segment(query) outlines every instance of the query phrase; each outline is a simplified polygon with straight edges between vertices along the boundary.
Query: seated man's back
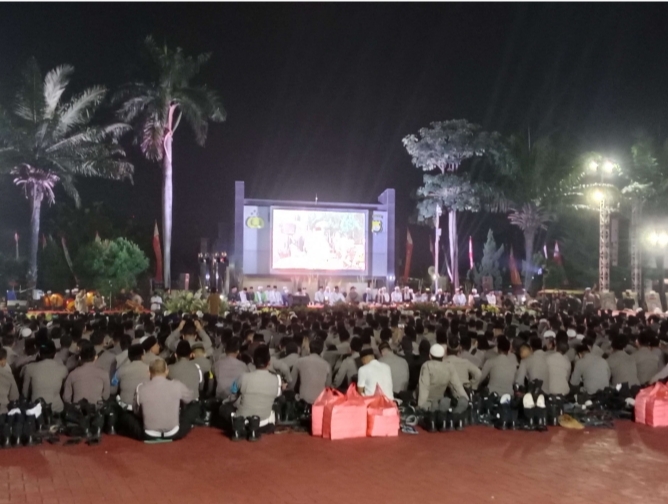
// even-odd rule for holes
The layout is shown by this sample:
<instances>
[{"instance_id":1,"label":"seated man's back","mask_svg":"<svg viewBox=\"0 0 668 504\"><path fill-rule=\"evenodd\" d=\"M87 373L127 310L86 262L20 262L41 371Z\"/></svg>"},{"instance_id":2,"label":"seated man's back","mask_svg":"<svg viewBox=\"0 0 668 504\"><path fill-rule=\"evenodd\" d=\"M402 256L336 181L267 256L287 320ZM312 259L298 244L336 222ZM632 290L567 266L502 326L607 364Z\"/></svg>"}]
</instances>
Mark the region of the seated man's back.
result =
<instances>
[{"instance_id":1,"label":"seated man's back","mask_svg":"<svg viewBox=\"0 0 668 504\"><path fill-rule=\"evenodd\" d=\"M128 350L128 358L129 362L125 363L116 373L116 378L118 382L120 400L126 408L132 406L137 388L140 384L150 379L149 366L143 362L144 349L141 345L137 344L131 346Z\"/></svg>"},{"instance_id":2,"label":"seated man's back","mask_svg":"<svg viewBox=\"0 0 668 504\"><path fill-rule=\"evenodd\" d=\"M66 367L62 364L53 360L56 352L55 346L50 340L41 346L39 350L41 361L32 363L26 366L22 387L24 396L32 401L41 398L47 403L51 405L53 411L57 413L62 412L64 407L60 394L63 385L63 381L67 378L68 374Z\"/></svg>"},{"instance_id":3,"label":"seated man's back","mask_svg":"<svg viewBox=\"0 0 668 504\"><path fill-rule=\"evenodd\" d=\"M94 364L97 357L95 350L91 345L83 346L79 355L80 361L80 365L71 372L65 381L63 396L64 403L76 403L85 398L91 404L95 404L99 401L108 400L110 393L110 379L108 373Z\"/></svg>"},{"instance_id":4,"label":"seated man's back","mask_svg":"<svg viewBox=\"0 0 668 504\"><path fill-rule=\"evenodd\" d=\"M322 340L316 340L311 342L310 347L311 355L299 358L293 367L292 372L292 379L290 387L294 387L299 381L299 395L301 399L310 404L314 402L326 386L331 386L332 380L331 366L320 356L324 346Z\"/></svg>"}]
</instances>

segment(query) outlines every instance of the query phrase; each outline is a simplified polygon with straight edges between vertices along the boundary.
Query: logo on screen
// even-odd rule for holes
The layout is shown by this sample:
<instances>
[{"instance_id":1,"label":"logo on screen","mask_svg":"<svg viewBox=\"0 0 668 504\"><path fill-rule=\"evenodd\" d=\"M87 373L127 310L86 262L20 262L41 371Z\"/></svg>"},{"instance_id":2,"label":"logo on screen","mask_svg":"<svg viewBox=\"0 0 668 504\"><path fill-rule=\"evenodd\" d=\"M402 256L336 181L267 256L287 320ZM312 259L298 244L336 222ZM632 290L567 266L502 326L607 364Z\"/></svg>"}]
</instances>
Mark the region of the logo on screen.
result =
<instances>
[{"instance_id":1,"label":"logo on screen","mask_svg":"<svg viewBox=\"0 0 668 504\"><path fill-rule=\"evenodd\" d=\"M264 228L265 223L264 222L264 221L261 217L257 216L251 216L247 218L246 222L246 226L251 229L259 229Z\"/></svg>"},{"instance_id":2,"label":"logo on screen","mask_svg":"<svg viewBox=\"0 0 668 504\"><path fill-rule=\"evenodd\" d=\"M373 221L372 219L371 231L374 233L380 233L382 230L382 220L380 219L374 219Z\"/></svg>"}]
</instances>

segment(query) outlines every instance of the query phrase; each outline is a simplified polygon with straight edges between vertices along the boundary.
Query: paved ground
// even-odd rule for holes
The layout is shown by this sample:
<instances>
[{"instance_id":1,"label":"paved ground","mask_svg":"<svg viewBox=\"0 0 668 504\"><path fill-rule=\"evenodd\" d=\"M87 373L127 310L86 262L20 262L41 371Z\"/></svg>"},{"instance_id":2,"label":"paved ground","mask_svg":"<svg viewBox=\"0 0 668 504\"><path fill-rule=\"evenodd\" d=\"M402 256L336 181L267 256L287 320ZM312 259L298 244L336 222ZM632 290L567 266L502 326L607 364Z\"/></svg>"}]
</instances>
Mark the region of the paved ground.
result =
<instances>
[{"instance_id":1,"label":"paved ground","mask_svg":"<svg viewBox=\"0 0 668 504\"><path fill-rule=\"evenodd\" d=\"M615 430L568 431L553 427L548 433L502 432L482 427L469 428L462 432L410 436L388 439L365 439L333 442L300 434L267 435L258 443L232 443L213 429L197 428L186 440L169 444L147 445L118 437L105 437L100 446L44 446L0 451L0 503L136 503L146 504L271 503L347 503L359 498L366 503L402 504L459 503L565 503L569 504L642 502L647 504L668 502L668 430L650 428L620 421Z\"/></svg>"}]
</instances>

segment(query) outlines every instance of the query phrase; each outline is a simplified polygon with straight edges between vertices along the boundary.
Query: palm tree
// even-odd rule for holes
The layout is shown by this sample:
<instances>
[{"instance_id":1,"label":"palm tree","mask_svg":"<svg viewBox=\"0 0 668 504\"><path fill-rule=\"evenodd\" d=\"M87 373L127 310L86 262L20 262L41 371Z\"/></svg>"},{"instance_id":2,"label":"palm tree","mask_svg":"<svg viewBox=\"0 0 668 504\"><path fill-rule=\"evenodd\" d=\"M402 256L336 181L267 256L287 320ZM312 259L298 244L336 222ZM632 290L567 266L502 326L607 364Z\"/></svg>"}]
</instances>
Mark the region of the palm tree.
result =
<instances>
[{"instance_id":1,"label":"palm tree","mask_svg":"<svg viewBox=\"0 0 668 504\"><path fill-rule=\"evenodd\" d=\"M92 87L66 101L63 97L68 89L69 80L74 68L64 65L53 69L43 78L35 59L30 59L24 71L22 83L10 111L0 108L0 173L13 174L15 185L22 187L31 207L31 232L29 274L29 284L35 286L37 279L37 255L41 208L43 201L52 204L55 200L54 188L59 182L68 195L74 199L76 205L80 206L80 196L74 184L75 176L98 176L114 179L121 179L132 176L133 166L125 158L125 152L118 142L119 138L131 128L121 122L98 127L93 123L93 119L106 94L106 88L98 86Z\"/></svg>"},{"instance_id":2,"label":"palm tree","mask_svg":"<svg viewBox=\"0 0 668 504\"><path fill-rule=\"evenodd\" d=\"M553 137L544 137L533 143L521 135L513 135L508 142L508 149L512 158L516 171L513 177L503 179L499 186L499 192L506 195L511 204L511 211L508 217L511 223L523 231L525 242L525 259L523 263L525 289L528 290L531 284L536 235L541 230L546 230L549 223L555 220L554 209L563 203L573 184L572 180L577 168L569 142Z\"/></svg>"},{"instance_id":3,"label":"palm tree","mask_svg":"<svg viewBox=\"0 0 668 504\"><path fill-rule=\"evenodd\" d=\"M510 223L520 228L524 234L525 248L525 258L529 258L533 257L535 237L539 230L547 230L547 224L554 220L554 216L539 205L533 202L523 204L520 209L513 208L508 216ZM531 283L531 265L530 260L524 260L525 285L525 289L528 290Z\"/></svg>"},{"instance_id":4,"label":"palm tree","mask_svg":"<svg viewBox=\"0 0 668 504\"><path fill-rule=\"evenodd\" d=\"M147 159L161 163L163 171L162 198L162 217L164 268L164 282L167 289L171 284L171 253L173 196L172 175L172 153L173 137L182 117L189 124L199 145L204 145L207 135L209 121L220 122L225 121L225 114L217 94L203 85L193 85L193 81L202 67L210 58L210 54L203 54L196 57L186 56L180 47L173 51L166 47L160 47L149 36L145 41L145 47L148 53L148 65L152 72L151 79L146 82L135 82L127 84L120 90L115 99L120 106L119 114L122 119L135 125L141 149Z\"/></svg>"}]
</instances>

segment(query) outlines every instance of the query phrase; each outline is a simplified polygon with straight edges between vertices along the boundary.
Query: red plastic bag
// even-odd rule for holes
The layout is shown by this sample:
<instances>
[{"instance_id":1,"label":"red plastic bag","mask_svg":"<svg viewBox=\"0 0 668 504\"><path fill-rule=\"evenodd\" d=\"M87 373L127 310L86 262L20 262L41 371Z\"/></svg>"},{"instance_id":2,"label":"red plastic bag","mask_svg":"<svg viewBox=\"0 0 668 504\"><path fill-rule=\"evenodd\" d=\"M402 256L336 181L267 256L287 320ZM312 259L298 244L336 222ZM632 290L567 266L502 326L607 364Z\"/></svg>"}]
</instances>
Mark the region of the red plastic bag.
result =
<instances>
[{"instance_id":1,"label":"red plastic bag","mask_svg":"<svg viewBox=\"0 0 668 504\"><path fill-rule=\"evenodd\" d=\"M648 398L645 405L645 424L654 427L664 427L668 426L668 386L663 385L652 390L652 392Z\"/></svg>"},{"instance_id":2,"label":"red plastic bag","mask_svg":"<svg viewBox=\"0 0 668 504\"><path fill-rule=\"evenodd\" d=\"M367 415L367 435L370 437L392 437L397 436L400 428L400 416L398 408L395 402L390 400L377 388L376 393L372 402L368 404Z\"/></svg>"},{"instance_id":3,"label":"red plastic bag","mask_svg":"<svg viewBox=\"0 0 668 504\"><path fill-rule=\"evenodd\" d=\"M657 383L652 386L647 387L643 389L636 395L634 408L635 412L635 422L645 424L646 420L647 403L651 397L657 395L660 390L666 386L661 383Z\"/></svg>"},{"instance_id":4,"label":"red plastic bag","mask_svg":"<svg viewBox=\"0 0 668 504\"><path fill-rule=\"evenodd\" d=\"M326 405L324 412L322 430L322 436L333 440L366 437L366 426L367 422L366 415L367 408L364 400L360 397L355 397L354 394L347 394L346 397L342 397L333 402Z\"/></svg>"},{"instance_id":5,"label":"red plastic bag","mask_svg":"<svg viewBox=\"0 0 668 504\"><path fill-rule=\"evenodd\" d=\"M335 389L331 388L325 388L312 405L311 416L311 432L313 436L322 436L324 411L327 405L339 399L344 397L342 393Z\"/></svg>"},{"instance_id":6,"label":"red plastic bag","mask_svg":"<svg viewBox=\"0 0 668 504\"><path fill-rule=\"evenodd\" d=\"M379 386L376 387L376 390L373 396L362 396L357 389L357 385L353 383L348 388L346 392L345 397L351 399L360 399L368 406L378 395L382 393Z\"/></svg>"}]
</instances>

